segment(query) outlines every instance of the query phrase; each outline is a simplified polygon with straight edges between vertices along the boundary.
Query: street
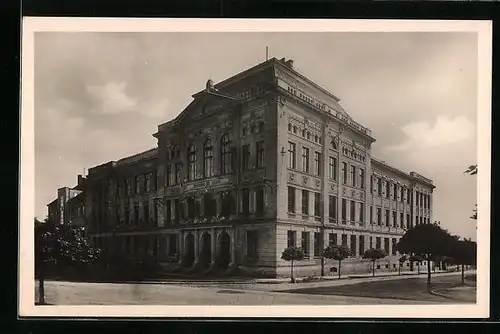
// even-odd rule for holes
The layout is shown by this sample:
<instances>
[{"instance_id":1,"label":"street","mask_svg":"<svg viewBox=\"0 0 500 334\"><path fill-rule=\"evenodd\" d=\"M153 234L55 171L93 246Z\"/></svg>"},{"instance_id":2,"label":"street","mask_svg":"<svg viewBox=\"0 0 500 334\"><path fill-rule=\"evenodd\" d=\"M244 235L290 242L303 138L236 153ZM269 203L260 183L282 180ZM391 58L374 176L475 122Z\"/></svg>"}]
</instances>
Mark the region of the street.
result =
<instances>
[{"instance_id":1,"label":"street","mask_svg":"<svg viewBox=\"0 0 500 334\"><path fill-rule=\"evenodd\" d=\"M219 283L215 284L199 283L184 284L180 282L164 284L160 283L83 283L60 281L46 281L45 285L46 303L54 305L314 305L385 304L418 304L475 303L475 292L474 283L468 281L467 285L457 292L449 289L458 286L461 278L457 275L433 277L433 287L437 294L432 294L427 291L425 278L406 278L376 281L354 282L344 281L320 282L316 284L265 284Z\"/></svg>"}]
</instances>

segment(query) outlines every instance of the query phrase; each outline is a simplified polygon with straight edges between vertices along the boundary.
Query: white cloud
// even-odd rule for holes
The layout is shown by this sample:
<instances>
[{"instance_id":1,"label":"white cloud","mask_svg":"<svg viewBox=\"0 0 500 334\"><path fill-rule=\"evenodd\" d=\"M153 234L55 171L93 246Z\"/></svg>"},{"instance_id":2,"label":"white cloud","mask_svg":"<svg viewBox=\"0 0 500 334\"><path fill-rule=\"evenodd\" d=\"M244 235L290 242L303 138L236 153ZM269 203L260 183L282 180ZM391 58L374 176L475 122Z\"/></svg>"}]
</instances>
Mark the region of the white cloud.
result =
<instances>
[{"instance_id":1,"label":"white cloud","mask_svg":"<svg viewBox=\"0 0 500 334\"><path fill-rule=\"evenodd\" d=\"M408 150L416 147L429 148L445 147L451 144L460 143L473 137L474 131L474 125L466 117L460 116L454 117L438 116L434 124L427 122L412 122L404 126L402 130L407 136L407 141L395 146L387 148L390 150Z\"/></svg>"},{"instance_id":2,"label":"white cloud","mask_svg":"<svg viewBox=\"0 0 500 334\"><path fill-rule=\"evenodd\" d=\"M125 82L109 82L102 86L90 85L86 87L87 93L99 99L101 104L100 107L100 112L107 114L116 114L127 111L136 106L137 102L136 100L127 95L125 90L127 86Z\"/></svg>"}]
</instances>

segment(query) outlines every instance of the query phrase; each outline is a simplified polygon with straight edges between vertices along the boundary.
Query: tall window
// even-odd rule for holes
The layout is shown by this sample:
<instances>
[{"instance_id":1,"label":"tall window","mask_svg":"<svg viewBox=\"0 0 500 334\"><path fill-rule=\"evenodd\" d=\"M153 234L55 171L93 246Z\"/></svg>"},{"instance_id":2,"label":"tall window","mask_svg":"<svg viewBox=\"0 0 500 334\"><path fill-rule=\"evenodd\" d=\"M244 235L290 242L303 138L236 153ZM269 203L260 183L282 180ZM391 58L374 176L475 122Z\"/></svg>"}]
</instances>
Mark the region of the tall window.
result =
<instances>
[{"instance_id":1,"label":"tall window","mask_svg":"<svg viewBox=\"0 0 500 334\"><path fill-rule=\"evenodd\" d=\"M260 168L265 166L265 148L264 141L259 141L257 142L256 143L256 168Z\"/></svg>"},{"instance_id":2,"label":"tall window","mask_svg":"<svg viewBox=\"0 0 500 334\"><path fill-rule=\"evenodd\" d=\"M291 142L289 142L289 147L288 151L289 155L289 161L288 166L289 168L296 169L296 144Z\"/></svg>"},{"instance_id":3,"label":"tall window","mask_svg":"<svg viewBox=\"0 0 500 334\"><path fill-rule=\"evenodd\" d=\"M316 151L314 156L315 166L315 172L317 176L320 176L321 174L321 153L317 152Z\"/></svg>"},{"instance_id":4,"label":"tall window","mask_svg":"<svg viewBox=\"0 0 500 334\"><path fill-rule=\"evenodd\" d=\"M308 232L304 232L303 230L302 235L302 239L301 246L303 250L305 259L306 258L309 258L310 252L309 253L310 237L310 233Z\"/></svg>"},{"instance_id":5,"label":"tall window","mask_svg":"<svg viewBox=\"0 0 500 334\"><path fill-rule=\"evenodd\" d=\"M242 190L242 214L246 215L249 214L249 205L250 201L249 194L249 189L247 188L243 189Z\"/></svg>"},{"instance_id":6,"label":"tall window","mask_svg":"<svg viewBox=\"0 0 500 334\"><path fill-rule=\"evenodd\" d=\"M360 202L359 205L359 222L362 223L364 222L364 203Z\"/></svg>"},{"instance_id":7,"label":"tall window","mask_svg":"<svg viewBox=\"0 0 500 334\"><path fill-rule=\"evenodd\" d=\"M343 182L343 184L347 184L348 180L348 179L347 163L343 162L342 165Z\"/></svg>"},{"instance_id":8,"label":"tall window","mask_svg":"<svg viewBox=\"0 0 500 334\"><path fill-rule=\"evenodd\" d=\"M379 197L382 197L382 179L379 177L377 180L377 192Z\"/></svg>"},{"instance_id":9,"label":"tall window","mask_svg":"<svg viewBox=\"0 0 500 334\"><path fill-rule=\"evenodd\" d=\"M187 218L192 219L194 219L196 214L196 205L195 198L193 197L189 197L187 200Z\"/></svg>"},{"instance_id":10,"label":"tall window","mask_svg":"<svg viewBox=\"0 0 500 334\"><path fill-rule=\"evenodd\" d=\"M336 180L337 168L337 159L334 157L329 157L329 178L335 180Z\"/></svg>"},{"instance_id":11,"label":"tall window","mask_svg":"<svg viewBox=\"0 0 500 334\"><path fill-rule=\"evenodd\" d=\"M400 227L403 228L404 228L405 224L404 226L404 214L402 213L400 213Z\"/></svg>"},{"instance_id":12,"label":"tall window","mask_svg":"<svg viewBox=\"0 0 500 334\"><path fill-rule=\"evenodd\" d=\"M318 257L321 256L321 253L323 249L323 243L322 234L319 232L315 232L314 235L314 257Z\"/></svg>"},{"instance_id":13,"label":"tall window","mask_svg":"<svg viewBox=\"0 0 500 334\"><path fill-rule=\"evenodd\" d=\"M386 254L390 254L389 251L389 238L384 238L384 249L386 253Z\"/></svg>"},{"instance_id":14,"label":"tall window","mask_svg":"<svg viewBox=\"0 0 500 334\"><path fill-rule=\"evenodd\" d=\"M289 186L288 189L288 212L293 213L295 213L295 188Z\"/></svg>"},{"instance_id":15,"label":"tall window","mask_svg":"<svg viewBox=\"0 0 500 334\"><path fill-rule=\"evenodd\" d=\"M195 180L196 176L196 148L194 144L193 144L189 146L188 151L188 180Z\"/></svg>"},{"instance_id":16,"label":"tall window","mask_svg":"<svg viewBox=\"0 0 500 334\"><path fill-rule=\"evenodd\" d=\"M374 176L372 175L370 175L370 192L373 192L374 190Z\"/></svg>"},{"instance_id":17,"label":"tall window","mask_svg":"<svg viewBox=\"0 0 500 334\"><path fill-rule=\"evenodd\" d=\"M406 226L407 228L411 228L410 218L410 214L406 214Z\"/></svg>"},{"instance_id":18,"label":"tall window","mask_svg":"<svg viewBox=\"0 0 500 334\"><path fill-rule=\"evenodd\" d=\"M365 250L365 237L362 235L360 235L359 238L359 255L362 256L364 254Z\"/></svg>"},{"instance_id":19,"label":"tall window","mask_svg":"<svg viewBox=\"0 0 500 334\"><path fill-rule=\"evenodd\" d=\"M360 185L358 186L362 189L366 188L365 187L365 173L364 169L360 168L359 171L360 181Z\"/></svg>"},{"instance_id":20,"label":"tall window","mask_svg":"<svg viewBox=\"0 0 500 334\"><path fill-rule=\"evenodd\" d=\"M342 221L343 224L346 224L347 216L347 203L346 199L342 199L341 209Z\"/></svg>"},{"instance_id":21,"label":"tall window","mask_svg":"<svg viewBox=\"0 0 500 334\"><path fill-rule=\"evenodd\" d=\"M309 192L306 190L302 190L302 214L307 215L309 214Z\"/></svg>"},{"instance_id":22,"label":"tall window","mask_svg":"<svg viewBox=\"0 0 500 334\"><path fill-rule=\"evenodd\" d=\"M242 146L242 170L244 171L249 169L250 155L250 145L248 144Z\"/></svg>"},{"instance_id":23,"label":"tall window","mask_svg":"<svg viewBox=\"0 0 500 334\"><path fill-rule=\"evenodd\" d=\"M376 244L375 248L377 249L381 249L381 237L376 237Z\"/></svg>"},{"instance_id":24,"label":"tall window","mask_svg":"<svg viewBox=\"0 0 500 334\"><path fill-rule=\"evenodd\" d=\"M140 176L136 176L135 179L135 192L137 195L140 191Z\"/></svg>"},{"instance_id":25,"label":"tall window","mask_svg":"<svg viewBox=\"0 0 500 334\"><path fill-rule=\"evenodd\" d=\"M402 186L399 188L400 192L400 201L403 202L404 202L404 187Z\"/></svg>"},{"instance_id":26,"label":"tall window","mask_svg":"<svg viewBox=\"0 0 500 334\"><path fill-rule=\"evenodd\" d=\"M287 247L295 247L296 245L296 231L292 231L290 229L287 233Z\"/></svg>"},{"instance_id":27,"label":"tall window","mask_svg":"<svg viewBox=\"0 0 500 334\"><path fill-rule=\"evenodd\" d=\"M373 206L370 206L369 219L369 223L372 224L373 224Z\"/></svg>"},{"instance_id":28,"label":"tall window","mask_svg":"<svg viewBox=\"0 0 500 334\"><path fill-rule=\"evenodd\" d=\"M386 187L385 192L386 198L390 198L390 183L391 182L387 181L385 183L385 189Z\"/></svg>"},{"instance_id":29,"label":"tall window","mask_svg":"<svg viewBox=\"0 0 500 334\"><path fill-rule=\"evenodd\" d=\"M321 215L320 211L320 193L316 193L315 191L314 196L314 217L315 215L317 217Z\"/></svg>"},{"instance_id":30,"label":"tall window","mask_svg":"<svg viewBox=\"0 0 500 334\"><path fill-rule=\"evenodd\" d=\"M174 184L173 179L174 175L172 165L167 165L166 170L167 177L166 180L167 186L173 185Z\"/></svg>"},{"instance_id":31,"label":"tall window","mask_svg":"<svg viewBox=\"0 0 500 334\"><path fill-rule=\"evenodd\" d=\"M210 193L205 193L203 197L203 206L204 216L207 217L212 217L216 215L216 201L212 194Z\"/></svg>"},{"instance_id":32,"label":"tall window","mask_svg":"<svg viewBox=\"0 0 500 334\"><path fill-rule=\"evenodd\" d=\"M302 171L306 172L307 174L309 171L309 148L303 147L302 150Z\"/></svg>"},{"instance_id":33,"label":"tall window","mask_svg":"<svg viewBox=\"0 0 500 334\"><path fill-rule=\"evenodd\" d=\"M393 227L397 227L397 215L396 211L393 211L393 217L392 215L393 219Z\"/></svg>"},{"instance_id":34,"label":"tall window","mask_svg":"<svg viewBox=\"0 0 500 334\"><path fill-rule=\"evenodd\" d=\"M377 208L376 211L377 209L377 223L380 227L382 225L381 208Z\"/></svg>"},{"instance_id":35,"label":"tall window","mask_svg":"<svg viewBox=\"0 0 500 334\"><path fill-rule=\"evenodd\" d=\"M407 204L410 204L411 202L411 192L410 194L409 189L405 189Z\"/></svg>"},{"instance_id":36,"label":"tall window","mask_svg":"<svg viewBox=\"0 0 500 334\"><path fill-rule=\"evenodd\" d=\"M149 202L144 202L143 205L143 221L145 224L149 224L150 220L150 213Z\"/></svg>"},{"instance_id":37,"label":"tall window","mask_svg":"<svg viewBox=\"0 0 500 334\"><path fill-rule=\"evenodd\" d=\"M227 174L232 173L232 160L231 141L229 135L230 134L224 134L221 138L221 173L223 174Z\"/></svg>"},{"instance_id":38,"label":"tall window","mask_svg":"<svg viewBox=\"0 0 500 334\"><path fill-rule=\"evenodd\" d=\"M148 173L144 175L144 187L146 192L149 192L151 189L151 185L152 173Z\"/></svg>"},{"instance_id":39,"label":"tall window","mask_svg":"<svg viewBox=\"0 0 500 334\"><path fill-rule=\"evenodd\" d=\"M393 187L393 200L397 201L397 192L398 188L397 184L394 184Z\"/></svg>"},{"instance_id":40,"label":"tall window","mask_svg":"<svg viewBox=\"0 0 500 334\"><path fill-rule=\"evenodd\" d=\"M389 210L385 210L385 225L388 226L389 226L390 217L388 216L390 215Z\"/></svg>"},{"instance_id":41,"label":"tall window","mask_svg":"<svg viewBox=\"0 0 500 334\"><path fill-rule=\"evenodd\" d=\"M351 185L354 187L356 187L356 166L351 166Z\"/></svg>"},{"instance_id":42,"label":"tall window","mask_svg":"<svg viewBox=\"0 0 500 334\"><path fill-rule=\"evenodd\" d=\"M347 241L347 236L348 238L347 234L342 234L341 239L342 239L341 241L341 245L344 246L348 246Z\"/></svg>"},{"instance_id":43,"label":"tall window","mask_svg":"<svg viewBox=\"0 0 500 334\"><path fill-rule=\"evenodd\" d=\"M247 251L247 257L251 259L257 259L258 249L258 231L256 230L250 230L246 232L247 248L246 253Z\"/></svg>"},{"instance_id":44,"label":"tall window","mask_svg":"<svg viewBox=\"0 0 500 334\"><path fill-rule=\"evenodd\" d=\"M229 191L224 191L226 192L222 192L222 216L226 218L230 216L230 214L235 212L234 207L233 192Z\"/></svg>"},{"instance_id":45,"label":"tall window","mask_svg":"<svg viewBox=\"0 0 500 334\"><path fill-rule=\"evenodd\" d=\"M256 190L256 213L258 214L262 214L264 211L264 189L265 188L261 187Z\"/></svg>"},{"instance_id":46,"label":"tall window","mask_svg":"<svg viewBox=\"0 0 500 334\"><path fill-rule=\"evenodd\" d=\"M356 240L357 242L356 237L357 239L356 235L351 235L350 238L350 248L352 252L353 256L356 256L357 247L356 246Z\"/></svg>"},{"instance_id":47,"label":"tall window","mask_svg":"<svg viewBox=\"0 0 500 334\"><path fill-rule=\"evenodd\" d=\"M181 168L180 164L175 164L175 171L174 180L174 184L179 184L180 182L180 178Z\"/></svg>"},{"instance_id":48,"label":"tall window","mask_svg":"<svg viewBox=\"0 0 500 334\"><path fill-rule=\"evenodd\" d=\"M337 245L337 234L335 233L330 233L329 236L329 245Z\"/></svg>"},{"instance_id":49,"label":"tall window","mask_svg":"<svg viewBox=\"0 0 500 334\"><path fill-rule=\"evenodd\" d=\"M165 203L165 222L169 223L171 222L172 214L172 209L171 200L166 200Z\"/></svg>"},{"instance_id":50,"label":"tall window","mask_svg":"<svg viewBox=\"0 0 500 334\"><path fill-rule=\"evenodd\" d=\"M356 210L355 209L356 203L355 201L351 201L350 206L350 220L353 225L356 219L356 215L355 217Z\"/></svg>"},{"instance_id":51,"label":"tall window","mask_svg":"<svg viewBox=\"0 0 500 334\"><path fill-rule=\"evenodd\" d=\"M337 217L337 197L335 196L330 195L329 198L329 218L335 220Z\"/></svg>"},{"instance_id":52,"label":"tall window","mask_svg":"<svg viewBox=\"0 0 500 334\"><path fill-rule=\"evenodd\" d=\"M211 177L213 174L213 147L211 138L209 138L205 141L203 149L203 156L204 160L203 161L204 173L204 177Z\"/></svg>"},{"instance_id":53,"label":"tall window","mask_svg":"<svg viewBox=\"0 0 500 334\"><path fill-rule=\"evenodd\" d=\"M397 240L396 238L392 238L392 255L396 255L397 253L396 244L397 246Z\"/></svg>"}]
</instances>

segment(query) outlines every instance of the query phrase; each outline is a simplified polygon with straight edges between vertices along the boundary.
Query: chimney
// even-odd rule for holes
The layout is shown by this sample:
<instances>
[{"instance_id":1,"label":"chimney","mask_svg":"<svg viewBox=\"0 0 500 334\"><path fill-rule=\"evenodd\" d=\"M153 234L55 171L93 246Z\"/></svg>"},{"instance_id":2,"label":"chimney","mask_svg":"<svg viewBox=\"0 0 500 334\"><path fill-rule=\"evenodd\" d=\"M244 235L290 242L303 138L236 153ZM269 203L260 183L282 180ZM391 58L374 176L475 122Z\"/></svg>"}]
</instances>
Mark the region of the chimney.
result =
<instances>
[{"instance_id":1,"label":"chimney","mask_svg":"<svg viewBox=\"0 0 500 334\"><path fill-rule=\"evenodd\" d=\"M83 176L80 174L79 173L77 180L77 184L80 185L82 184L83 180Z\"/></svg>"},{"instance_id":2,"label":"chimney","mask_svg":"<svg viewBox=\"0 0 500 334\"><path fill-rule=\"evenodd\" d=\"M287 60L285 63L288 67L293 68L293 60L289 59L291 60Z\"/></svg>"}]
</instances>

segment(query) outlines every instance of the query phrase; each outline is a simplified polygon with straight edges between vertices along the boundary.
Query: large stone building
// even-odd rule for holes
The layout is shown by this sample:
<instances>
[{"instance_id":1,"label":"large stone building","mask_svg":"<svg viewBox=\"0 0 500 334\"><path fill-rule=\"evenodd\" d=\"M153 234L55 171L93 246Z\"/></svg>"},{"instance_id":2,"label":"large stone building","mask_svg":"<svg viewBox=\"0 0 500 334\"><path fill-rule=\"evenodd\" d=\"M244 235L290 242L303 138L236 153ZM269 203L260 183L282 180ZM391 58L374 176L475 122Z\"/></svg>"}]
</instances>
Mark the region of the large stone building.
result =
<instances>
[{"instance_id":1,"label":"large stone building","mask_svg":"<svg viewBox=\"0 0 500 334\"><path fill-rule=\"evenodd\" d=\"M371 156L371 148L375 140L370 131L351 118L339 103L339 99L296 71L291 60L273 58L215 85L209 79L205 89L193 95L194 100L174 119L159 126L154 136L157 140L157 148L117 161L91 168L87 176L79 179L78 189L83 190L88 231L99 246L130 256L145 254L153 256L168 269L192 271L202 273L235 269L257 275L285 276L290 274L289 263L281 259L282 252L288 245L302 246L307 258L295 265L298 276L320 274L322 266L328 273L337 263L321 259L322 248L329 243L349 245L354 255L342 268L347 272L367 272L371 265L360 257L369 248L385 249L389 256L378 264L381 270L394 270L399 261L394 245L409 226L432 222L432 181L414 172L405 173Z\"/></svg>"}]
</instances>

